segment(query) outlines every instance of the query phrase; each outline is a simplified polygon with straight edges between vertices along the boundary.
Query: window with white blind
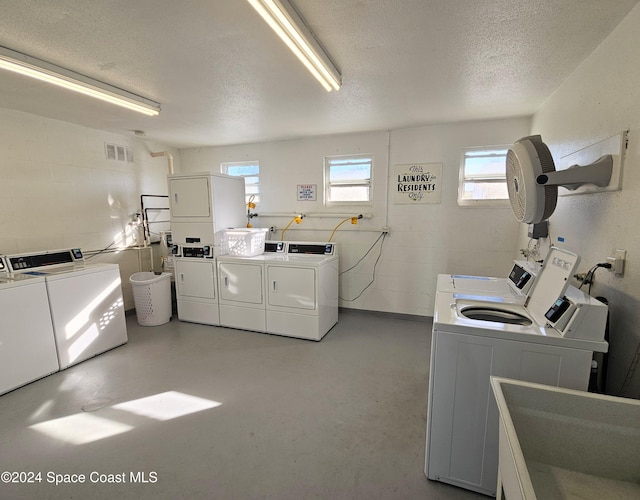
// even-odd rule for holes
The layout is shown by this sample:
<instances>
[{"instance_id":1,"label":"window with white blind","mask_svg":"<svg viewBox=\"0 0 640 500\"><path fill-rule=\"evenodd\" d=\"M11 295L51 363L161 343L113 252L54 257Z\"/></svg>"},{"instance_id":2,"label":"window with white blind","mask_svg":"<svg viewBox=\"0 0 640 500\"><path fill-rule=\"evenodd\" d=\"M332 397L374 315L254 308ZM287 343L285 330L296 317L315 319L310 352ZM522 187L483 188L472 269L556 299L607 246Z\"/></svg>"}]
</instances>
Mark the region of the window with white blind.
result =
<instances>
[{"instance_id":1,"label":"window with white blind","mask_svg":"<svg viewBox=\"0 0 640 500\"><path fill-rule=\"evenodd\" d=\"M497 146L495 147L469 148L463 149L461 161L458 196L458 204L462 206L495 205L506 204L509 198L506 181L506 164L507 146Z\"/></svg>"},{"instance_id":2,"label":"window with white blind","mask_svg":"<svg viewBox=\"0 0 640 500\"><path fill-rule=\"evenodd\" d=\"M258 161L252 161L250 162L230 162L221 164L221 172L229 175L243 177L245 181L245 187L246 201L248 202L250 197L254 195L253 202L260 202L259 179L260 170Z\"/></svg>"},{"instance_id":3,"label":"window with white blind","mask_svg":"<svg viewBox=\"0 0 640 500\"><path fill-rule=\"evenodd\" d=\"M325 205L369 205L372 200L372 185L373 155L354 155L352 156L338 156L324 157Z\"/></svg>"}]
</instances>

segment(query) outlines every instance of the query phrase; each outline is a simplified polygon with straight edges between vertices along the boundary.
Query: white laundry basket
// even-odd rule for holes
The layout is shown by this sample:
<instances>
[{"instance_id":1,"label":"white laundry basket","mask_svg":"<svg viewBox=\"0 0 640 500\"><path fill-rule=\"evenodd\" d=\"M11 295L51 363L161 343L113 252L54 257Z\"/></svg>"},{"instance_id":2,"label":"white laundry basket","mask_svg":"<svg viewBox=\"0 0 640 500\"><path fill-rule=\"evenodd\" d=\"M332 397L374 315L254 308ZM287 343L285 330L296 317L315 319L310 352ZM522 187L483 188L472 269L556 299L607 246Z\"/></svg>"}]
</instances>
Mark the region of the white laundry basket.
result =
<instances>
[{"instance_id":1,"label":"white laundry basket","mask_svg":"<svg viewBox=\"0 0 640 500\"><path fill-rule=\"evenodd\" d=\"M264 252L266 235L269 230L268 228L235 228L233 229L225 229L223 233L223 253L235 256L251 257L259 255Z\"/></svg>"},{"instance_id":2,"label":"white laundry basket","mask_svg":"<svg viewBox=\"0 0 640 500\"><path fill-rule=\"evenodd\" d=\"M136 314L138 323L143 326L155 326L164 324L170 321L172 309L171 300L171 273L164 272L158 275L152 272L138 272L130 276L129 281L132 286Z\"/></svg>"}]
</instances>

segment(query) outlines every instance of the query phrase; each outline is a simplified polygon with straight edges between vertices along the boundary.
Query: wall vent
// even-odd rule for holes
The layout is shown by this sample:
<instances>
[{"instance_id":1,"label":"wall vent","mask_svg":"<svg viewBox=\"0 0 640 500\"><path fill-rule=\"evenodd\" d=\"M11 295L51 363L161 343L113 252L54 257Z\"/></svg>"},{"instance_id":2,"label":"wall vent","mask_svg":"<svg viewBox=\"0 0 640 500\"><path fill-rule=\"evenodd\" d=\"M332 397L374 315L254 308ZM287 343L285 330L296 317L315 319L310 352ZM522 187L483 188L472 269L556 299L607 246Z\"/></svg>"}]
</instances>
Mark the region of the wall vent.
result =
<instances>
[{"instance_id":1,"label":"wall vent","mask_svg":"<svg viewBox=\"0 0 640 500\"><path fill-rule=\"evenodd\" d=\"M112 144L109 144L105 143L105 156L107 160L116 160L116 146Z\"/></svg>"},{"instance_id":2,"label":"wall vent","mask_svg":"<svg viewBox=\"0 0 640 500\"><path fill-rule=\"evenodd\" d=\"M113 144L105 143L105 158L108 160L112 160L133 163L134 160L133 149L128 147Z\"/></svg>"}]
</instances>

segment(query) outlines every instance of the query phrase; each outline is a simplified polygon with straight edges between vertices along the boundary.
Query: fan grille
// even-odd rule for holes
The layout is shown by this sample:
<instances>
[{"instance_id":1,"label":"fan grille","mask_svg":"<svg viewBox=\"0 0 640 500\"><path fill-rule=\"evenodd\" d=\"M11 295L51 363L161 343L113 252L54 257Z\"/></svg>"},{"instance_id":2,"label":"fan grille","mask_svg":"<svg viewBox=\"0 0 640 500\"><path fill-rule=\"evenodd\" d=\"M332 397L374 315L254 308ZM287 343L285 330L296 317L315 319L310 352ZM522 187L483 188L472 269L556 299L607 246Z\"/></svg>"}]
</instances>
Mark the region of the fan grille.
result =
<instances>
[{"instance_id":1,"label":"fan grille","mask_svg":"<svg viewBox=\"0 0 640 500\"><path fill-rule=\"evenodd\" d=\"M506 166L506 175L509 198L516 220L522 222L525 216L526 198L526 193L524 189L524 181L522 177L522 171L515 153L511 150L507 151Z\"/></svg>"}]
</instances>

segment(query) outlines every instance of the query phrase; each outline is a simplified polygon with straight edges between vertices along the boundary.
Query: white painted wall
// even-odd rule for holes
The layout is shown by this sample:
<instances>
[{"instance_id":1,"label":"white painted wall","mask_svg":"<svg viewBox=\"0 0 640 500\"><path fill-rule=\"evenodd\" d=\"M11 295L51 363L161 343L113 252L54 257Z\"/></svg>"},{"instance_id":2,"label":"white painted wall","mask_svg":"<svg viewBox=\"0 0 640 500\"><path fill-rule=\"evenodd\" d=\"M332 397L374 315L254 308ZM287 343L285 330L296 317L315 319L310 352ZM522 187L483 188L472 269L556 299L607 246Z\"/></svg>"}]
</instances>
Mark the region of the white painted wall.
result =
<instances>
[{"instance_id":1,"label":"white painted wall","mask_svg":"<svg viewBox=\"0 0 640 500\"><path fill-rule=\"evenodd\" d=\"M149 151L165 151L165 146L145 142L138 139L95 130L12 110L0 109L0 149L2 156L0 163L0 253L8 254L64 248L80 247L86 252L103 249L116 240L131 242L129 215L140 211L140 194L167 194L167 160L163 158L150 158ZM134 161L129 163L105 159L105 142L133 148ZM94 258L96 262L103 260L119 263L126 272L137 267L138 253L125 252L120 254ZM123 275L126 308L133 308L127 275Z\"/></svg>"},{"instance_id":2,"label":"white painted wall","mask_svg":"<svg viewBox=\"0 0 640 500\"><path fill-rule=\"evenodd\" d=\"M624 278L618 278L604 269L598 270L591 295L607 297L610 303L611 327L608 392L638 398L640 394L640 373L636 373L623 385L632 362L637 359L640 339L640 234L638 223L640 212L640 67L637 60L640 49L640 5L638 5L609 36L548 100L533 118L532 132L541 134L556 159L629 129L629 144L623 169L623 186L620 192L566 197L559 197L558 206L550 220L552 237L557 245L556 237L564 237L566 242L558 244L582 256L580 271L585 271L593 265L606 260L616 248L626 249L628 257ZM520 246L527 247L526 234L521 233ZM542 242L541 247L546 249L546 242Z\"/></svg>"},{"instance_id":3,"label":"white painted wall","mask_svg":"<svg viewBox=\"0 0 640 500\"><path fill-rule=\"evenodd\" d=\"M390 226L376 271L376 280L358 300L352 301L371 280L374 263L378 255L379 244L359 266L341 277L340 285L341 307L432 316L437 273L459 273L506 276L517 248L518 228L509 206L477 209L458 207L456 202L461 149L466 147L508 144L530 132L529 118L517 118L428 126L381 132L328 136L268 143L180 150L182 172L218 171L222 162L260 160L261 198L256 212L268 213L371 212L374 218L361 220L357 227L347 223L340 227L334 238L340 245L342 271L357 262L378 237L383 226ZM323 156L359 153L375 154L373 206L354 210L339 208L325 209L322 202ZM442 200L440 204L418 205L393 205L393 165L408 163L443 163ZM293 225L286 233L287 240L326 241L341 218L327 219L306 218L299 226ZM317 184L318 202L297 202L297 184ZM252 221L255 227L286 226L290 217L260 217ZM279 230L271 239L281 239Z\"/></svg>"}]
</instances>

